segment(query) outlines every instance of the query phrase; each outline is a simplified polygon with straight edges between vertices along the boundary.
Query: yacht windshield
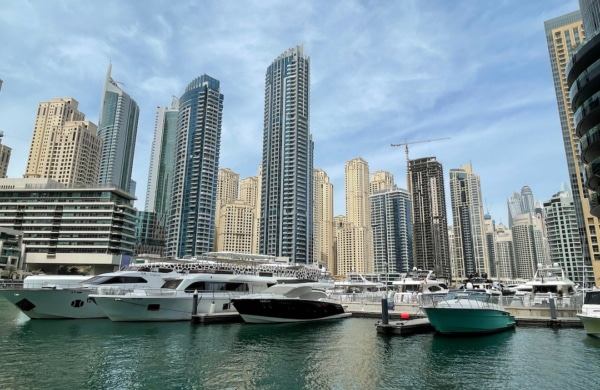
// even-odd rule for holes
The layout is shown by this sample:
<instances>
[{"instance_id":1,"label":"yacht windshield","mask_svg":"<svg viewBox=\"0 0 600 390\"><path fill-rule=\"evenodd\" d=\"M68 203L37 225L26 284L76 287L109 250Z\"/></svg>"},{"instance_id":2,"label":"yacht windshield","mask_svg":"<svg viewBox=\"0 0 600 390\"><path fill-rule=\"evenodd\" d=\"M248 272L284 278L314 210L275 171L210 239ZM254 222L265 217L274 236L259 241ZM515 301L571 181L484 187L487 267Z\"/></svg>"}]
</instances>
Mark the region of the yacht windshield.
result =
<instances>
[{"instance_id":1,"label":"yacht windshield","mask_svg":"<svg viewBox=\"0 0 600 390\"><path fill-rule=\"evenodd\" d=\"M172 280L168 280L163 284L161 288L166 289L175 289L179 286L182 281L181 279L174 279Z\"/></svg>"},{"instance_id":2,"label":"yacht windshield","mask_svg":"<svg viewBox=\"0 0 600 390\"><path fill-rule=\"evenodd\" d=\"M600 305L600 291L596 292L588 292L585 296L584 304L599 305Z\"/></svg>"}]
</instances>

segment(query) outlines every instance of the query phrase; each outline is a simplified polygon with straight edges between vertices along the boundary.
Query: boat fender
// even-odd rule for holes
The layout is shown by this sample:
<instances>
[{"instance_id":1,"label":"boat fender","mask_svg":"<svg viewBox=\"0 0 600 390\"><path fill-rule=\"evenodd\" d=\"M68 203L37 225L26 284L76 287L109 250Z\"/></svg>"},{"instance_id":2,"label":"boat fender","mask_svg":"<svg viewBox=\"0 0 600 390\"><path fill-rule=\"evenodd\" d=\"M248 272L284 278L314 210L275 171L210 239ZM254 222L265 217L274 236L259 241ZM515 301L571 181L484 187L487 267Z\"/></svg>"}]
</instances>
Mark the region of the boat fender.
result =
<instances>
[{"instance_id":1,"label":"boat fender","mask_svg":"<svg viewBox=\"0 0 600 390\"><path fill-rule=\"evenodd\" d=\"M410 314L407 312L404 312L400 313L400 318L403 320L409 320L410 318Z\"/></svg>"}]
</instances>

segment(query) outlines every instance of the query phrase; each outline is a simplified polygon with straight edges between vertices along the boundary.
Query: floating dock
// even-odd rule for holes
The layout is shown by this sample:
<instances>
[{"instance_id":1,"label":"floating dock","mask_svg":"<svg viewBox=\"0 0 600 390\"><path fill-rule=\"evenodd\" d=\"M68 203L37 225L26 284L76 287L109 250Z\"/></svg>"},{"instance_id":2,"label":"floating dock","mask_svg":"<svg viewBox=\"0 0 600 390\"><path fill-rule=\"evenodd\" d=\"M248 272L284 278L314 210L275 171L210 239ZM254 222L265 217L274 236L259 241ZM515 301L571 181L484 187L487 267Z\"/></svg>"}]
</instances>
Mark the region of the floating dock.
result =
<instances>
[{"instance_id":1,"label":"floating dock","mask_svg":"<svg viewBox=\"0 0 600 390\"><path fill-rule=\"evenodd\" d=\"M419 318L415 319L400 321L396 321L384 324L380 321L376 324L376 328L378 333L385 334L394 334L404 336L414 335L415 334L430 333L434 331L434 329L427 318Z\"/></svg>"},{"instance_id":2,"label":"floating dock","mask_svg":"<svg viewBox=\"0 0 600 390\"><path fill-rule=\"evenodd\" d=\"M240 315L236 312L222 312L218 313L205 313L192 315L192 323L194 324L207 325L212 324L235 323L239 323L243 321Z\"/></svg>"}]
</instances>

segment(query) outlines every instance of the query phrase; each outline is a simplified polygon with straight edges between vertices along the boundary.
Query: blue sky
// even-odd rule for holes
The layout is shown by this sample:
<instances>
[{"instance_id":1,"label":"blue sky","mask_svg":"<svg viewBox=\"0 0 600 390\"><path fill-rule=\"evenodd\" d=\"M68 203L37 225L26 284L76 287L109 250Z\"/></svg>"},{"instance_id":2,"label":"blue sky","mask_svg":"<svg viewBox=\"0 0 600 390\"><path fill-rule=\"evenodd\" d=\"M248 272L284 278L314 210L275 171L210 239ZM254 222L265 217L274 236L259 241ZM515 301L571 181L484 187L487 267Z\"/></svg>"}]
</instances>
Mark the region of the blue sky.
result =
<instances>
[{"instance_id":1,"label":"blue sky","mask_svg":"<svg viewBox=\"0 0 600 390\"><path fill-rule=\"evenodd\" d=\"M506 197L527 183L540 201L550 197L568 177L543 24L544 20L578 9L577 0L511 1L311 1L104 1L100 2L4 0L0 6L0 79L5 80L0 96L0 128L5 132L4 143L14 148L8 176L23 176L38 102L54 97L73 96L88 119L97 123L104 76L110 58L114 76L141 106L133 175L137 183L138 207L143 209L156 106L169 104L173 95L179 96L188 82L204 72L220 80L225 99L220 167L229 167L244 176L254 175L261 158L265 69L286 48L302 43L311 59L311 129L315 142L315 166L326 170L334 184L336 214L344 213L344 161L360 155L370 163L370 170L391 170L400 186L405 187L405 163L402 150L393 150L388 144L427 138L452 137L449 141L414 146L410 157L434 155L444 164L445 172L470 161L481 176L485 204L496 220L506 222Z\"/></svg>"}]
</instances>

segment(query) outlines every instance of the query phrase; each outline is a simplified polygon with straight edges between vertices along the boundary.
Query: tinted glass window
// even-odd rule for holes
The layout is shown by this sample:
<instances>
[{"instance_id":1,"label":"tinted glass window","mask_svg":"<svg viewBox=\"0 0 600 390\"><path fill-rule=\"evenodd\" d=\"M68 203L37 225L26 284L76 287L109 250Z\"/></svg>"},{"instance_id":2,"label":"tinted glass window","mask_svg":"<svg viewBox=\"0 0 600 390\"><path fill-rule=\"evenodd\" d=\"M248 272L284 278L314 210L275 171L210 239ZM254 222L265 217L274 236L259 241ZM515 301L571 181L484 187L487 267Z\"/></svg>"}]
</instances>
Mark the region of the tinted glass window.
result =
<instances>
[{"instance_id":1,"label":"tinted glass window","mask_svg":"<svg viewBox=\"0 0 600 390\"><path fill-rule=\"evenodd\" d=\"M230 291L245 292L249 291L248 285L245 283L235 283L213 282L194 282L184 289L187 292L194 292L195 290L200 291L221 292Z\"/></svg>"},{"instance_id":2,"label":"tinted glass window","mask_svg":"<svg viewBox=\"0 0 600 390\"><path fill-rule=\"evenodd\" d=\"M589 304L600 305L600 292L592 292L586 294L584 303L587 304Z\"/></svg>"},{"instance_id":3,"label":"tinted glass window","mask_svg":"<svg viewBox=\"0 0 600 390\"><path fill-rule=\"evenodd\" d=\"M179 286L182 281L183 280L167 280L162 286L162 288L169 289L175 289Z\"/></svg>"},{"instance_id":4,"label":"tinted glass window","mask_svg":"<svg viewBox=\"0 0 600 390\"><path fill-rule=\"evenodd\" d=\"M140 284L147 283L147 282L144 278L140 277L122 276L115 276L113 277L109 277L108 280L103 281L98 284L131 284L136 283Z\"/></svg>"}]
</instances>

